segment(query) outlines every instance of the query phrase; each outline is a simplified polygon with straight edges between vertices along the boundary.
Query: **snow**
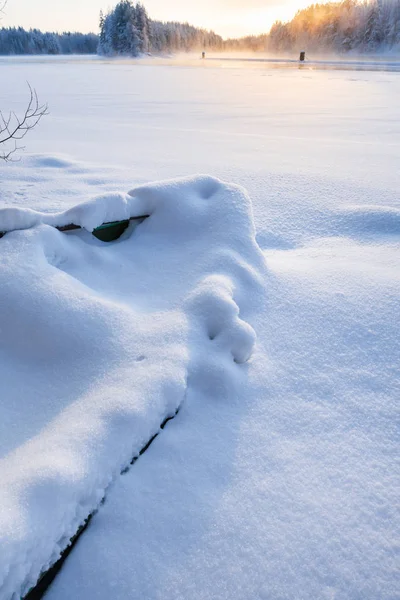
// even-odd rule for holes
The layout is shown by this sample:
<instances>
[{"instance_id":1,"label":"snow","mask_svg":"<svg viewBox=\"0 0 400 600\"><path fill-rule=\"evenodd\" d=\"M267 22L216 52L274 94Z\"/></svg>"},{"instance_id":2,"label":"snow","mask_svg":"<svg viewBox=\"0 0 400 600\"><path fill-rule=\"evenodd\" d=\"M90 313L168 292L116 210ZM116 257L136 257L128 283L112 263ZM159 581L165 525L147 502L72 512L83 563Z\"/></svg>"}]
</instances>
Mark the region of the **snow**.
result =
<instances>
[{"instance_id":1,"label":"snow","mask_svg":"<svg viewBox=\"0 0 400 600\"><path fill-rule=\"evenodd\" d=\"M66 211L55 213L47 213L19 207L5 207L0 210L0 229L3 233L31 228L45 223L54 227L63 227L73 224L91 231L102 224L143 216L147 216L147 209L142 203L135 201L128 194L114 193L98 197L93 200L85 202Z\"/></svg>"},{"instance_id":2,"label":"snow","mask_svg":"<svg viewBox=\"0 0 400 600\"><path fill-rule=\"evenodd\" d=\"M248 57L239 53L228 56L220 55L215 57L212 53L207 59L209 61L216 61L222 64L227 61L231 61L237 64L238 62L253 63L263 63L272 66L289 67L301 69L307 69L314 68L334 70L337 69L341 70L360 71L385 71L396 72L400 70L400 64L397 58L396 54L384 53L381 55L375 55L373 59L366 59L365 55L358 58L347 59L334 54L329 57L320 58L318 54L314 54L312 58L306 58L303 64L299 64L299 57L291 58L292 54L289 54L283 58L270 57L271 55L263 55L257 52L256 56Z\"/></svg>"},{"instance_id":3,"label":"snow","mask_svg":"<svg viewBox=\"0 0 400 600\"><path fill-rule=\"evenodd\" d=\"M19 163L0 166L0 231L18 229L0 239L0 379L2 383L0 541L0 599L7 600L29 588L41 571L54 561L84 518L106 498L48 592L49 599L269 599L318 598L388 600L397 596L398 485L396 407L400 390L399 297L400 222L398 154L398 75L389 72L289 70L239 66L137 65L126 60L112 64L82 60L5 61L1 67L20 93L27 77L51 105L52 114L27 140L29 152ZM105 245L88 233L103 221L151 214L140 226L131 225L119 241ZM178 406L179 413L124 475L119 474ZM176 179L148 185L146 181L204 171L217 175ZM53 227L75 221L85 229L63 234ZM5 101L11 106L15 97L9 88Z\"/></svg>"},{"instance_id":4,"label":"snow","mask_svg":"<svg viewBox=\"0 0 400 600\"><path fill-rule=\"evenodd\" d=\"M244 282L246 292L257 289L257 272L264 267L261 253L256 244L249 202L241 188L224 185L208 176L135 188L119 204L113 196L103 197L54 217L58 223L78 222L91 229L106 219L121 219L136 213L152 215L117 244L95 243L89 234L67 235L40 223L29 229L8 233L2 240L1 288L2 292L2 368L0 376L7 392L3 400L1 429L2 471L2 507L10 507L2 515L2 588L5 599L14 592L24 593L34 584L42 568L52 563L84 518L99 505L109 485L139 452L167 416L173 415L187 394L187 378L208 380L208 370L217 389L232 370L249 359L256 341L255 331L239 316L240 281ZM199 355L194 367L190 367L190 351L193 343ZM30 221L19 208L17 227ZM197 340L189 343L195 327ZM9 210L4 208L10 226Z\"/></svg>"}]
</instances>

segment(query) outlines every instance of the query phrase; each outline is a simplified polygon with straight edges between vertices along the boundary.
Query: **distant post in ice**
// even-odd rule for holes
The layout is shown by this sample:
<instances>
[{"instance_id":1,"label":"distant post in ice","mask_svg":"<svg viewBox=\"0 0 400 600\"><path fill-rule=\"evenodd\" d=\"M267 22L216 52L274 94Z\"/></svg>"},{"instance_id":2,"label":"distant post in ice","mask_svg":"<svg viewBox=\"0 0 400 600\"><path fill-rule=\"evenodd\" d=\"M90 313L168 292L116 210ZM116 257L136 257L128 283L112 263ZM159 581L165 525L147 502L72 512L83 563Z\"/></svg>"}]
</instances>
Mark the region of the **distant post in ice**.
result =
<instances>
[{"instance_id":1,"label":"distant post in ice","mask_svg":"<svg viewBox=\"0 0 400 600\"><path fill-rule=\"evenodd\" d=\"M304 62L305 60L305 53L306 55L305 51L301 51L300 54L300 59L299 57L300 62Z\"/></svg>"},{"instance_id":2,"label":"distant post in ice","mask_svg":"<svg viewBox=\"0 0 400 600\"><path fill-rule=\"evenodd\" d=\"M205 59L205 53L203 50L202 55L202 59Z\"/></svg>"}]
</instances>

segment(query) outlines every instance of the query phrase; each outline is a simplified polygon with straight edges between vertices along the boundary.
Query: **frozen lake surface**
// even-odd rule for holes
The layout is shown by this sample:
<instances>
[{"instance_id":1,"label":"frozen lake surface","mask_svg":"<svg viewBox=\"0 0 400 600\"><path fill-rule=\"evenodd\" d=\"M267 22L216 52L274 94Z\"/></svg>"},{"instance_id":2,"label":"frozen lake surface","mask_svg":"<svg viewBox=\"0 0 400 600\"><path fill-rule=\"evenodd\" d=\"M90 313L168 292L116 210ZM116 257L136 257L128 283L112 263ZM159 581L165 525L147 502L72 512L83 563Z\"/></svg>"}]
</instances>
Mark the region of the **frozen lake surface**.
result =
<instances>
[{"instance_id":1,"label":"frozen lake surface","mask_svg":"<svg viewBox=\"0 0 400 600\"><path fill-rule=\"evenodd\" d=\"M398 431L396 423L400 390L400 121L398 64L319 62L299 64L248 60L183 58L109 61L93 57L0 58L2 110L23 111L30 81L51 112L28 136L20 162L0 165L0 210L0 222L0 230L35 223L37 227L5 235L0 242L0 379L3 383L0 425L0 545L0 600L27 589L56 557L85 515L107 498L49 591L49 600L178 600L310 600L393 600L398 592ZM106 246L86 232L65 235L44 224L48 216L25 211L59 212L64 224L65 210L99 195L97 201L71 213L90 229L103 221L148 211L152 216L120 242ZM180 405L179 414L124 476L118 474L160 425ZM241 190L206 177L132 189L147 182L204 173L246 188L252 203Z\"/></svg>"},{"instance_id":2,"label":"frozen lake surface","mask_svg":"<svg viewBox=\"0 0 400 600\"><path fill-rule=\"evenodd\" d=\"M41 99L48 102L51 113L27 139L27 150L32 153L61 153L77 159L116 168L129 167L129 176L137 182L211 171L221 178L243 184L249 191L257 207L265 202L265 191L269 190L272 201L283 185L287 193L303 194L313 179L316 185L328 184L332 202L346 202L347 191L337 188L351 183L362 188L382 186L384 191L396 190L400 139L399 105L400 77L394 72L377 72L248 67L246 63L226 62L204 64L198 59L164 65L161 60L105 62L96 58L30 58L1 59L2 81L2 108L22 108L27 95L26 80L35 86Z\"/></svg>"},{"instance_id":3,"label":"frozen lake surface","mask_svg":"<svg viewBox=\"0 0 400 600\"><path fill-rule=\"evenodd\" d=\"M143 61L105 61L95 58L30 58L1 59L1 69L6 86L2 88L2 107L22 110L27 93L26 80L35 86L41 99L49 103L50 114L26 140L29 153L60 154L106 167L107 171L85 181L87 195L96 194L103 184L106 190L126 179L136 183L196 173L212 173L220 178L244 185L251 195L259 228L269 227L278 214L282 226L289 211L288 236L297 236L307 223L306 214L312 216L312 228L320 225L320 203L331 207L351 202L390 203L397 201L400 142L399 75L393 72L375 72L254 68L231 62L203 65L201 60L187 59L166 65L158 59ZM76 201L76 179L72 177L67 190L64 185L61 193L53 193L51 186L37 196L32 188L21 187L17 198L3 181L3 201L24 204L56 207Z\"/></svg>"}]
</instances>

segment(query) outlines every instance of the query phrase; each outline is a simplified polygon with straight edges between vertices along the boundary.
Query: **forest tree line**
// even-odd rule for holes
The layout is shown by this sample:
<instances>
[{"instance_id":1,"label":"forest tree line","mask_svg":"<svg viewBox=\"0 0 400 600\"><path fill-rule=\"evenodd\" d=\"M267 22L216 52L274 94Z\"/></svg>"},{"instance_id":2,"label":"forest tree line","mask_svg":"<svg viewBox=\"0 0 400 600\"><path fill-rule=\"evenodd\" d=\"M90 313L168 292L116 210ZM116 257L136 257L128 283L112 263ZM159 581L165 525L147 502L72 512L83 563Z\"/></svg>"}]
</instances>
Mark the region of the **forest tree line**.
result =
<instances>
[{"instance_id":1,"label":"forest tree line","mask_svg":"<svg viewBox=\"0 0 400 600\"><path fill-rule=\"evenodd\" d=\"M343 0L324 4L317 3L297 12L292 20L285 23L278 21L274 24L268 34L257 36L250 36L236 40L226 40L225 48L232 50L248 50L292 54L302 50L313 52L324 52L345 53L351 51L359 53L372 53L388 51L395 49L400 50L400 0Z\"/></svg>"},{"instance_id":2,"label":"forest tree line","mask_svg":"<svg viewBox=\"0 0 400 600\"><path fill-rule=\"evenodd\" d=\"M98 36L92 33L87 34L66 32L60 34L58 33L42 32L36 29L26 30L21 27L11 27L9 28L0 28L0 55L4 55L61 54L96 54L98 46Z\"/></svg>"},{"instance_id":3,"label":"forest tree line","mask_svg":"<svg viewBox=\"0 0 400 600\"><path fill-rule=\"evenodd\" d=\"M153 21L149 18L146 8L140 3L135 4L129 0L121 0L116 6L105 15L100 14L100 30L99 53L105 55L122 55L137 56L143 53L179 52L200 49L221 49L223 45L223 39L213 32L194 27L186 23Z\"/></svg>"},{"instance_id":4,"label":"forest tree line","mask_svg":"<svg viewBox=\"0 0 400 600\"><path fill-rule=\"evenodd\" d=\"M144 6L140 3L135 4L130 0L120 0L112 10L100 15L100 35L75 33L43 33L35 28L27 31L22 28L0 28L0 54L89 54L137 56L144 53L156 54L202 50L227 51L261 51L279 54L295 54L301 49L310 52L326 52L345 53L351 51L359 53L371 53L400 49L400 0L344 0L322 4L313 4L297 13L290 22L275 22L268 34L225 40L214 32L195 27L186 23L157 21L150 19Z\"/></svg>"}]
</instances>

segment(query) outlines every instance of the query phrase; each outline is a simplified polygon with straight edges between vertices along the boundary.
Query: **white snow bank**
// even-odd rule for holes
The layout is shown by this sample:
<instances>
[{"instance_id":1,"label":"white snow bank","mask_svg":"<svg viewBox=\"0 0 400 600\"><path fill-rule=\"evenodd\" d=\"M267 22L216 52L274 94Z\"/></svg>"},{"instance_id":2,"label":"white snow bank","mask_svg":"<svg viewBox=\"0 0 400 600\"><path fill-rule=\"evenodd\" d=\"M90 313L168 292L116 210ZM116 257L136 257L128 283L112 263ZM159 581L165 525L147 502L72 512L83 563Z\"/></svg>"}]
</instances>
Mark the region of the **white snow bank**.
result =
<instances>
[{"instance_id":1,"label":"white snow bank","mask_svg":"<svg viewBox=\"0 0 400 600\"><path fill-rule=\"evenodd\" d=\"M28 229L45 223L54 227L73 224L91 231L103 223L129 219L133 217L146 215L145 208L141 201L126 194L116 193L110 193L86 202L62 212L48 213L17 207L7 207L0 209L0 231L5 232Z\"/></svg>"},{"instance_id":2,"label":"white snow bank","mask_svg":"<svg viewBox=\"0 0 400 600\"><path fill-rule=\"evenodd\" d=\"M383 237L370 243L339 236L314 240L299 248L266 251L265 298L262 305L247 307L246 319L258 333L257 348L243 372L231 368L229 380L219 377L220 361L201 352L201 330L196 345L200 351L188 382L187 399L181 411L129 472L118 481L48 592L48 600L137 600L311 600L392 600L398 596L398 430L396 423L400 385L400 293L400 240ZM206 281L201 284L202 297L216 308L204 315L211 338L218 326L218 308ZM190 303L197 303L196 294L191 294ZM249 286L248 301L255 287ZM358 226L352 232L358 238Z\"/></svg>"},{"instance_id":3,"label":"white snow bank","mask_svg":"<svg viewBox=\"0 0 400 600\"><path fill-rule=\"evenodd\" d=\"M376 206L372 205L362 206L352 206L350 205L337 212L335 225L340 228L343 234L349 233L351 235L370 234L379 236L392 234L396 235L400 234L400 209L392 206Z\"/></svg>"},{"instance_id":4,"label":"white snow bank","mask_svg":"<svg viewBox=\"0 0 400 600\"><path fill-rule=\"evenodd\" d=\"M400 270L400 245L398 239L384 239L366 244L349 238L337 237L315 240L300 248L266 251L265 303L252 306L247 318L258 334L257 348L243 375L233 368L229 380L219 376L221 361L202 353L200 330L194 370L188 382L187 399L181 411L129 472L117 482L47 594L49 600L137 600L311 600L392 600L398 596L398 433L396 419L400 382ZM218 308L206 281L201 286L203 298L217 310L204 314L210 337L215 331ZM247 292L249 301L254 291L252 285ZM198 303L193 293L189 301Z\"/></svg>"},{"instance_id":5,"label":"white snow bank","mask_svg":"<svg viewBox=\"0 0 400 600\"><path fill-rule=\"evenodd\" d=\"M229 382L244 376L243 365L252 354L257 335L247 321L255 305L263 302L262 272L265 264L256 242L249 199L243 190L206 176L159 183L134 189L128 194L108 195L62 213L46 214L13 208L0 211L0 229L11 230L0 241L0 379L2 386L0 430L0 600L22 596L37 580L39 573L53 563L87 515L98 506L108 488L169 415L173 415L186 398L188 380L207 388L210 397ZM136 228L130 227L114 244L101 243L85 231L64 234L49 225L75 223L89 230L104 222L145 214L152 215Z\"/></svg>"}]
</instances>

